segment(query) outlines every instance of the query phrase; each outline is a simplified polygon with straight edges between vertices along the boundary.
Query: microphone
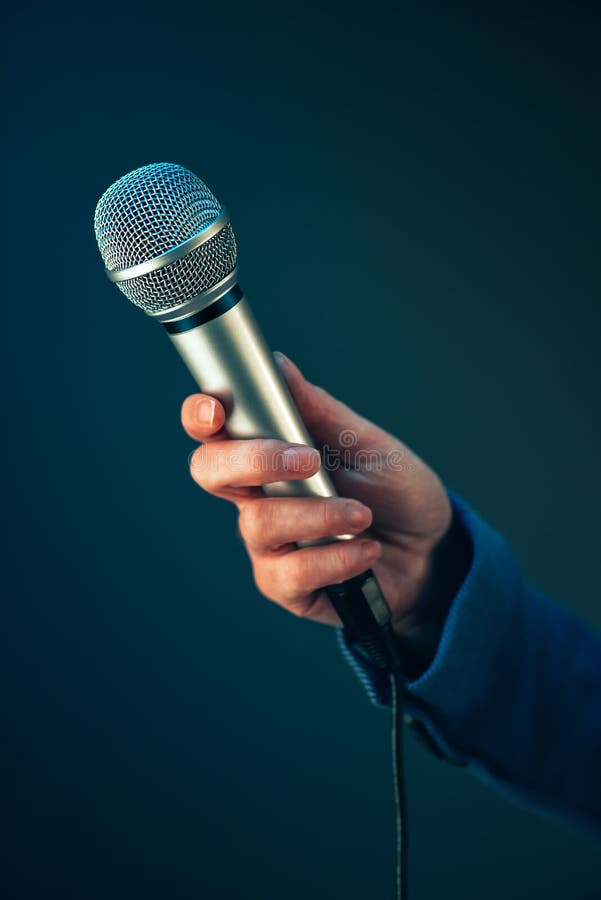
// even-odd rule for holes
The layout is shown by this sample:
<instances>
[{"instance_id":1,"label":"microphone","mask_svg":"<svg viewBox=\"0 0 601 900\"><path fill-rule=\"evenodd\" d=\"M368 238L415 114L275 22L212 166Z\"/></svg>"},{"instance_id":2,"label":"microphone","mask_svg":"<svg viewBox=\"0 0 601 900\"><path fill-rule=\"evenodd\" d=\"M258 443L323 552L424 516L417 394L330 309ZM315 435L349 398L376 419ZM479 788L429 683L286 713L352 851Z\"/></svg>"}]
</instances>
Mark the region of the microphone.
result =
<instances>
[{"instance_id":1,"label":"microphone","mask_svg":"<svg viewBox=\"0 0 601 900\"><path fill-rule=\"evenodd\" d=\"M106 273L128 299L161 324L201 390L219 399L226 412L225 430L232 439L271 438L314 446L238 283L237 248L228 213L199 177L180 165L162 163L143 166L123 176L105 191L97 205L93 226ZM400 649L392 630L390 610L371 569L361 575L325 589L351 641L359 642L379 670L400 672ZM309 478L263 485L265 493L271 496L333 497L337 493L324 467ZM354 539L342 534L331 540Z\"/></svg>"}]
</instances>

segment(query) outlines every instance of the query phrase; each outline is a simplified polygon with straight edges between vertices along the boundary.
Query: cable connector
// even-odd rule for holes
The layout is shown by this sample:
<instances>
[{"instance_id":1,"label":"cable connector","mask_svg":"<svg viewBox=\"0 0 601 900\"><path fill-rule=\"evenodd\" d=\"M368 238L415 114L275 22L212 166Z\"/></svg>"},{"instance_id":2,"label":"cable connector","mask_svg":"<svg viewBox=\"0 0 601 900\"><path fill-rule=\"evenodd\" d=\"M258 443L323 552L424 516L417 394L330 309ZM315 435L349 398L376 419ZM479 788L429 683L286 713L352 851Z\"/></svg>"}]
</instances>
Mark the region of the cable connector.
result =
<instances>
[{"instance_id":1,"label":"cable connector","mask_svg":"<svg viewBox=\"0 0 601 900\"><path fill-rule=\"evenodd\" d=\"M380 671L401 673L402 663L400 648L392 627L391 613L373 571L370 569L363 573L339 584L328 586L325 590L344 627L345 634L349 642L358 642L368 655L371 662Z\"/></svg>"}]
</instances>

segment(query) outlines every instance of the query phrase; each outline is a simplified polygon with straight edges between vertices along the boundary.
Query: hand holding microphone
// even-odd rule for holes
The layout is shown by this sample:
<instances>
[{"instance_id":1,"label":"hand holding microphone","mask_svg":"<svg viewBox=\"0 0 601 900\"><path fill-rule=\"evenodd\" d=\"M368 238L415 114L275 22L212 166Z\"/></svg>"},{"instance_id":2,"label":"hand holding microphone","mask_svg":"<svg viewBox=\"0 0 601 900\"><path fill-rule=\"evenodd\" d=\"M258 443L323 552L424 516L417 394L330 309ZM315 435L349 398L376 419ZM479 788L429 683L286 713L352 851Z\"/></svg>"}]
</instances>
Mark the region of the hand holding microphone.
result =
<instances>
[{"instance_id":1,"label":"hand holding microphone","mask_svg":"<svg viewBox=\"0 0 601 900\"><path fill-rule=\"evenodd\" d=\"M342 622L350 638L360 641L377 667L400 672L399 637L406 640L406 667L414 657L428 658L435 643L442 604L434 575L434 551L451 524L450 503L438 478L402 444L304 380L292 363L281 361L284 378L265 343L237 280L237 246L226 210L198 177L180 165L154 164L133 171L116 181L99 200L93 224L108 276L131 301L161 323L207 398L188 401L183 410L184 425L192 436L213 442L195 453L192 465L193 476L206 489L235 501L240 509L240 528L248 546L258 584L263 593L299 614L334 624ZM336 483L343 496L361 501L359 505L338 498L327 468L312 445L313 440L341 455L337 460ZM214 420L204 427L193 413L204 405L213 410ZM383 593L369 566L377 560ZM352 539L371 525L369 537ZM238 451L235 471L231 464L233 448Z\"/></svg>"},{"instance_id":2,"label":"hand holding microphone","mask_svg":"<svg viewBox=\"0 0 601 900\"><path fill-rule=\"evenodd\" d=\"M185 168L170 164L155 164L132 171L110 186L97 203L94 224L98 244L108 276L132 302L161 323L200 387L220 400L226 415L225 428L230 438L276 440L311 446L312 439L277 368L238 282L236 241L225 209L201 180ZM360 642L374 665L399 679L402 666L399 646L392 630L390 610L371 569L366 568L348 580L327 585L326 592L350 639ZM333 498L335 490L326 470L316 464L314 473L261 482L264 493L274 496ZM335 542L353 539L350 533L330 537Z\"/></svg>"},{"instance_id":3,"label":"hand holding microphone","mask_svg":"<svg viewBox=\"0 0 601 900\"><path fill-rule=\"evenodd\" d=\"M324 454L340 497L324 498L270 498L257 488L257 483L312 473L322 460L307 447L295 447L299 455L286 464L284 450L293 449L278 441L229 441L224 430L225 411L217 399L198 393L187 398L182 407L182 424L191 438L205 443L191 457L190 474L204 490L235 503L239 511L239 528L252 563L255 581L262 594L298 616L333 625L341 624L322 587L351 578L372 565L391 609L394 629L408 666L416 673L426 668L434 655L448 606L456 586L448 572L454 541L449 500L439 478L405 445L305 379L296 366L282 354L274 354L302 418ZM296 549L296 545L341 533L358 534L358 539Z\"/></svg>"}]
</instances>

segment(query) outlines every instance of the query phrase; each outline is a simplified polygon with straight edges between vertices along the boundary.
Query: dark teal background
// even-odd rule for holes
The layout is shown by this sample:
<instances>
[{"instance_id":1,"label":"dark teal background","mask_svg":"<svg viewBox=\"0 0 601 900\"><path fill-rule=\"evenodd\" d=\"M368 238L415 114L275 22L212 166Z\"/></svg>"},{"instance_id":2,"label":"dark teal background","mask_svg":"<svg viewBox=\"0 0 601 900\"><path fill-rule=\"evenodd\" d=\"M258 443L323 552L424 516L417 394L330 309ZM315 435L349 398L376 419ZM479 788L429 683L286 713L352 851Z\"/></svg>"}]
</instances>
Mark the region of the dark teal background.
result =
<instances>
[{"instance_id":1,"label":"dark teal background","mask_svg":"<svg viewBox=\"0 0 601 900\"><path fill-rule=\"evenodd\" d=\"M3 488L6 498L2 668L3 898L151 898L367 900L392 897L394 840L387 714L370 706L336 649L333 631L293 619L261 598L254 588L232 508L199 493L186 472L191 443L179 427L179 407L192 382L159 329L105 280L91 229L95 200L112 181L133 167L161 160L182 163L200 174L230 209L240 247L241 280L272 346L294 357L311 377L408 442L512 541L527 576L599 627L599 461L600 17L577 4L544 12L530 4L463 7L371 3L359 8L310 4L75 8L25 5L4 15L3 342ZM590 837L514 805L460 771L438 762L408 738L413 898L591 898L601 896L601 853Z\"/></svg>"}]
</instances>

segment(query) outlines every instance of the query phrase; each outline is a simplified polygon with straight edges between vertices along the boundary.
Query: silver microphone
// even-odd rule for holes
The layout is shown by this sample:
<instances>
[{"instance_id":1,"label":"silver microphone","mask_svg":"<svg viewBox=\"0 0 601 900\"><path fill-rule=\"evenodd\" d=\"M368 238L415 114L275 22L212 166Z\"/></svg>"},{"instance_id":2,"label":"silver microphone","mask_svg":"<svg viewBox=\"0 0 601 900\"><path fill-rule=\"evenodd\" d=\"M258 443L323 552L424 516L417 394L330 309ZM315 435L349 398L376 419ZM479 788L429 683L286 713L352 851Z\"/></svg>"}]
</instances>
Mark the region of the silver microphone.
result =
<instances>
[{"instance_id":1,"label":"silver microphone","mask_svg":"<svg viewBox=\"0 0 601 900\"><path fill-rule=\"evenodd\" d=\"M227 435L237 439L270 438L313 446L312 442L238 283L236 242L227 212L203 182L190 171L178 165L161 163L144 166L123 176L104 192L97 205L94 222L96 237L108 277L136 305L161 323L202 391L217 398L225 407ZM390 610L370 569L363 575L326 589L349 635L361 640L377 666L388 669L399 666L398 649L390 625ZM337 493L324 467L309 478L263 485L266 493L272 496L334 497ZM333 535L332 540L351 537Z\"/></svg>"},{"instance_id":2,"label":"silver microphone","mask_svg":"<svg viewBox=\"0 0 601 900\"><path fill-rule=\"evenodd\" d=\"M199 177L181 166L163 163L144 166L120 178L100 197L95 214L95 233L108 276L134 304L161 323L202 391L217 398L225 407L227 435L237 439L270 438L313 446L311 440L238 283L236 242L227 212ZM323 468L307 479L265 484L264 491L273 496L337 496L330 478Z\"/></svg>"}]
</instances>

